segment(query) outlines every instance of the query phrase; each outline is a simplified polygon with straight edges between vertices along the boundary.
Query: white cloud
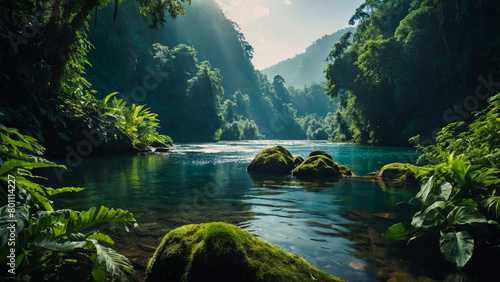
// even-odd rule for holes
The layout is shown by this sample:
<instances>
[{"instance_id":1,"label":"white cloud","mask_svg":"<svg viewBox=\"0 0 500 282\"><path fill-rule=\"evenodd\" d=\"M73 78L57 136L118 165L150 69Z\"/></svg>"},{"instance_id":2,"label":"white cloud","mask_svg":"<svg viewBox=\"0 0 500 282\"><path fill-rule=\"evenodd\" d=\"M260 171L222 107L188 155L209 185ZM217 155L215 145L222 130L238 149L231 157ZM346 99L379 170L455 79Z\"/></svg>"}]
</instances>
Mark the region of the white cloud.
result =
<instances>
[{"instance_id":1,"label":"white cloud","mask_svg":"<svg viewBox=\"0 0 500 282\"><path fill-rule=\"evenodd\" d=\"M257 19L260 18L264 17L269 16L270 12L270 8L268 7L260 6L256 6L252 11L253 16Z\"/></svg>"},{"instance_id":2,"label":"white cloud","mask_svg":"<svg viewBox=\"0 0 500 282\"><path fill-rule=\"evenodd\" d=\"M285 0L284 3L288 5L292 4L291 0Z\"/></svg>"}]
</instances>

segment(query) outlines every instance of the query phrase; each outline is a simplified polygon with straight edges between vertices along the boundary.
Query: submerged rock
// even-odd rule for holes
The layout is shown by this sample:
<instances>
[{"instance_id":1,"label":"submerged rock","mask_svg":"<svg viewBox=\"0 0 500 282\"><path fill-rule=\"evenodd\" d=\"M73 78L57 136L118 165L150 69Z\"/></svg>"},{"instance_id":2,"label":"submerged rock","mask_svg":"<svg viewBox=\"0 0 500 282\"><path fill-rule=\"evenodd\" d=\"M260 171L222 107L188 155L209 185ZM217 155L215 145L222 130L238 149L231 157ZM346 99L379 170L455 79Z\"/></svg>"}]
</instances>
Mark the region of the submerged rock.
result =
<instances>
[{"instance_id":1,"label":"submerged rock","mask_svg":"<svg viewBox=\"0 0 500 282\"><path fill-rule=\"evenodd\" d=\"M208 223L210 224L187 225L174 230L165 236L160 246L156 251L147 268L147 281L304 281L308 280L329 281L343 281L342 279L335 277L313 267L302 258L284 251L257 238L247 231L233 225L222 223Z\"/></svg>"},{"instance_id":2,"label":"submerged rock","mask_svg":"<svg viewBox=\"0 0 500 282\"><path fill-rule=\"evenodd\" d=\"M313 151L310 155L303 163L293 170L293 175L299 178L307 178L311 179L326 178L336 178L341 177L344 175L352 175L351 170L346 166L335 163L330 155L324 152L318 151Z\"/></svg>"},{"instance_id":3,"label":"submerged rock","mask_svg":"<svg viewBox=\"0 0 500 282\"><path fill-rule=\"evenodd\" d=\"M378 175L380 177L388 179L396 179L411 180L415 180L415 176L413 171L411 169L416 167L410 164L396 163L392 163L384 166L380 171Z\"/></svg>"},{"instance_id":4,"label":"submerged rock","mask_svg":"<svg viewBox=\"0 0 500 282\"><path fill-rule=\"evenodd\" d=\"M295 166L294 163L294 159L291 153L287 149L279 145L274 147L266 149L259 153L252 162L247 168L247 171L252 172L264 173L273 174L281 174L285 175L291 173Z\"/></svg>"}]
</instances>

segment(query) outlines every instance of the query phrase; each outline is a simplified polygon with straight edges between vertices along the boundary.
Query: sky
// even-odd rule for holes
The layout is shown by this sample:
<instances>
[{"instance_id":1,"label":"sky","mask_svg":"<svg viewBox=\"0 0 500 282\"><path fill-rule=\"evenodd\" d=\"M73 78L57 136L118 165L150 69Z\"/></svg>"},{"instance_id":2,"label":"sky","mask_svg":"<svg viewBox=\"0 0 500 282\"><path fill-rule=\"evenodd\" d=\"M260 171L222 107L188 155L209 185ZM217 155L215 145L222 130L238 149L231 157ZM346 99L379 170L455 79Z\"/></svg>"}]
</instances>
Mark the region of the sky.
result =
<instances>
[{"instance_id":1,"label":"sky","mask_svg":"<svg viewBox=\"0 0 500 282\"><path fill-rule=\"evenodd\" d=\"M301 53L316 40L327 34L330 34L338 30L349 26L348 21L354 13L355 9L362 4L365 0L216 0L223 10L228 18L237 23L240 27L247 40L254 48L254 57L252 61L256 69L263 69L295 55Z\"/></svg>"}]
</instances>

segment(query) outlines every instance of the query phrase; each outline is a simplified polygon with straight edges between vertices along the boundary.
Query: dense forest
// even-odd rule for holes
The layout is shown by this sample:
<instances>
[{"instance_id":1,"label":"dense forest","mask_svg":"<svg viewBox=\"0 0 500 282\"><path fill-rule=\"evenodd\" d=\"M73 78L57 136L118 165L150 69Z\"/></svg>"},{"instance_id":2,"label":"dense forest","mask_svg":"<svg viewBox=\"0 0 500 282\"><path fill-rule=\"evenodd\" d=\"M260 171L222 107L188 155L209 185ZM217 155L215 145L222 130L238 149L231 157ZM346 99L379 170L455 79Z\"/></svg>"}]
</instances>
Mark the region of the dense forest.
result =
<instances>
[{"instance_id":1,"label":"dense forest","mask_svg":"<svg viewBox=\"0 0 500 282\"><path fill-rule=\"evenodd\" d=\"M474 112L485 107L487 98L498 92L500 70L499 43L499 19L495 15L500 11L499 1L390 1L366 1L357 9L349 23L358 25L357 31L345 35L330 54L330 59L335 60L326 70L328 93L333 97L339 97L341 102L337 123L346 125L333 135L333 140L387 145L392 144L406 145L409 138L419 134L430 144L441 127L450 122L470 120Z\"/></svg>"},{"instance_id":2,"label":"dense forest","mask_svg":"<svg viewBox=\"0 0 500 282\"><path fill-rule=\"evenodd\" d=\"M254 51L235 23L226 18L219 6L213 1L197 1L179 11L186 16L165 18L162 25L156 24L155 17L148 24L137 10L141 9L146 14L154 11L143 8L141 2L125 1L116 7L103 2L87 12L89 20L72 29L78 31L75 36L68 34L73 31L56 28L68 38L66 46L58 46L57 50L66 50L67 57L46 58L47 48L56 48L52 43L41 44L35 40L49 40L40 33L34 33L34 39L7 35L3 59L6 67L3 75L5 92L12 93L21 89L12 86L42 83L38 77L43 78L49 86L43 85L30 87L20 95L9 95L2 107L2 122L18 128L24 128L26 133L35 136L54 154L65 154L68 150L60 150L69 142L75 145L92 131L103 139L103 144L94 149L93 153L120 152L146 148L152 144L172 143L170 137L176 142L253 139L327 139L333 127L333 113L336 109L335 103L330 103L321 86L314 84L301 89L287 88L285 79L278 75L270 80L254 69L251 60ZM16 56L17 52L28 52L31 48L40 49L38 57L30 55L31 62L18 62L26 58ZM39 21L44 20L44 5L30 7L31 3L22 9L33 9ZM52 99L42 99L32 91L42 87ZM29 24L46 26L44 22L33 22ZM134 122L149 121L140 126ZM19 65L23 67L14 69L9 66ZM30 109L36 102L38 107ZM57 67L50 64L51 59Z\"/></svg>"},{"instance_id":3,"label":"dense forest","mask_svg":"<svg viewBox=\"0 0 500 282\"><path fill-rule=\"evenodd\" d=\"M114 22L112 7L105 9L93 18L89 33L90 42L95 42L95 49L89 53L89 61L92 67L87 68L87 78L103 98L108 88L120 92L126 101L145 103L151 106L152 111L159 114L160 133L169 135L176 142L253 139L328 139L333 120L331 115L336 109L335 103L329 103L322 86L316 84L298 89L289 88L285 79L278 74L268 77L255 70L251 62L253 47L246 41L237 24L226 18L219 6L213 1L195 1L188 7L185 17L167 20L166 24L156 30L150 30L141 17L133 12L137 9L132 1L120 6L120 14Z\"/></svg>"}]
</instances>

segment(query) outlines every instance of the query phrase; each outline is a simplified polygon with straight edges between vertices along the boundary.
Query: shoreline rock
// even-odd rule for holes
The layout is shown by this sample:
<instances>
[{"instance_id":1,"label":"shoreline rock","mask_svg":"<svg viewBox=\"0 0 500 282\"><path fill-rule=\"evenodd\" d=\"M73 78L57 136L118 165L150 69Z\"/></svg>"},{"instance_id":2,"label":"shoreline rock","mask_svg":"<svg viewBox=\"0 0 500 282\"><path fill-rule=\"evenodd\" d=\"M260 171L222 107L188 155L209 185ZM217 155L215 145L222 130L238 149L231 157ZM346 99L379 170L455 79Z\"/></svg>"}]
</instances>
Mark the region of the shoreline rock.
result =
<instances>
[{"instance_id":1,"label":"shoreline rock","mask_svg":"<svg viewBox=\"0 0 500 282\"><path fill-rule=\"evenodd\" d=\"M415 175L413 171L411 170L416 167L415 166L407 163L391 163L382 167L378 174L378 177L385 179L394 180L398 180L415 181Z\"/></svg>"}]
</instances>

